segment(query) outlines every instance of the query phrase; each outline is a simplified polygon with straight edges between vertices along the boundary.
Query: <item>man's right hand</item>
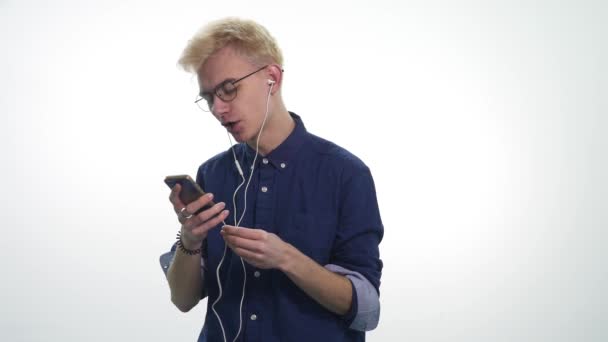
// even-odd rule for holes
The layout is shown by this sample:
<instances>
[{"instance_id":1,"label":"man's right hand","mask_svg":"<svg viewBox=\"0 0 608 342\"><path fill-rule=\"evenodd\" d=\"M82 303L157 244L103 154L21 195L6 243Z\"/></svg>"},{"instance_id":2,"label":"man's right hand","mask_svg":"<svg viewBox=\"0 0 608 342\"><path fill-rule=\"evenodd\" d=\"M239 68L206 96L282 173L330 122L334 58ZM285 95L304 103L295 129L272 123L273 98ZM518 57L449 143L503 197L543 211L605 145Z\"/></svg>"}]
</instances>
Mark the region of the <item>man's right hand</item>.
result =
<instances>
[{"instance_id":1,"label":"man's right hand","mask_svg":"<svg viewBox=\"0 0 608 342\"><path fill-rule=\"evenodd\" d=\"M213 198L213 194L208 193L196 200L186 205L180 200L179 195L182 187L178 184L172 188L169 199L172 204L181 224L181 237L184 247L191 250L195 250L201 247L203 240L207 237L208 231L222 222L228 217L229 211L224 209L226 203L220 202L194 216L190 213L196 213L201 208L209 204Z\"/></svg>"}]
</instances>

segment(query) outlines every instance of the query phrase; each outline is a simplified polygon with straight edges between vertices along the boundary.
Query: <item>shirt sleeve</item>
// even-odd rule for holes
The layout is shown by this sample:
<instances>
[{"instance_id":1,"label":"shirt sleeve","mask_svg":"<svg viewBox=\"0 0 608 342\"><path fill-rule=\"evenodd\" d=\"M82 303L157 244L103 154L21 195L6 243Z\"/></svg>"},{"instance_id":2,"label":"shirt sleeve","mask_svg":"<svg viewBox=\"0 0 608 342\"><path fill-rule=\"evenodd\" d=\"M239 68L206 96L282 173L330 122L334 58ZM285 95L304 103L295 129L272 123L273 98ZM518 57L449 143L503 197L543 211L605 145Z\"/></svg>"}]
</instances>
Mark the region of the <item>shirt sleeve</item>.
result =
<instances>
[{"instance_id":1,"label":"shirt sleeve","mask_svg":"<svg viewBox=\"0 0 608 342\"><path fill-rule=\"evenodd\" d=\"M348 324L350 329L361 331L369 331L374 329L378 326L380 311L380 305L378 293L371 283L363 276L359 273L348 270L340 266L332 264L329 264L324 267L333 272L347 277L351 282L353 289L353 304L350 312L345 315L344 319Z\"/></svg>"},{"instance_id":2,"label":"shirt sleeve","mask_svg":"<svg viewBox=\"0 0 608 342\"><path fill-rule=\"evenodd\" d=\"M160 256L160 262L161 268L165 275L166 278L168 270L173 260L177 246L175 243L174 243L170 250Z\"/></svg>"},{"instance_id":3,"label":"shirt sleeve","mask_svg":"<svg viewBox=\"0 0 608 342\"><path fill-rule=\"evenodd\" d=\"M343 170L340 193L340 210L338 227L332 249L332 253L329 263L340 267L351 272L349 279L358 279L353 282L358 292L369 294L369 284L376 294L379 294L381 273L383 265L379 253L379 244L382 239L384 231L380 216L373 179L368 167L364 165L356 165ZM363 303L359 301L359 306L364 307ZM359 299L363 298L359 294Z\"/></svg>"}]
</instances>

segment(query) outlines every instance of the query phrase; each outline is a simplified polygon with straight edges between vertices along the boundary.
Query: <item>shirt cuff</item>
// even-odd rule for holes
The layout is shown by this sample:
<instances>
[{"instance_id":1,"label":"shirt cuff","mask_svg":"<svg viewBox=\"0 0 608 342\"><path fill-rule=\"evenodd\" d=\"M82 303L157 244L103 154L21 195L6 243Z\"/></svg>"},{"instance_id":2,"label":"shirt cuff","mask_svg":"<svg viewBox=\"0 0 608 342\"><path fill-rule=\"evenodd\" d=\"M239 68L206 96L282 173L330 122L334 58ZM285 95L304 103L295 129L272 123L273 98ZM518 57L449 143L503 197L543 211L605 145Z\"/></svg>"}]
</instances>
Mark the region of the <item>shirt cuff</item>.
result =
<instances>
[{"instance_id":1,"label":"shirt cuff","mask_svg":"<svg viewBox=\"0 0 608 342\"><path fill-rule=\"evenodd\" d=\"M352 323L356 317L356 316L358 309L358 298L357 294L356 289L352 281L348 278L351 285L352 295L351 302L351 306L348 312L342 316L342 320L345 322L346 326L351 326Z\"/></svg>"},{"instance_id":2,"label":"shirt cuff","mask_svg":"<svg viewBox=\"0 0 608 342\"><path fill-rule=\"evenodd\" d=\"M349 270L340 266L333 264L329 264L324 267L333 272L347 277L350 281L353 288L353 299L350 311L343 316L346 322L350 323L349 328L354 330L363 331L370 331L377 327L379 320L380 310L379 295L375 288L364 276L357 272Z\"/></svg>"},{"instance_id":3,"label":"shirt cuff","mask_svg":"<svg viewBox=\"0 0 608 342\"><path fill-rule=\"evenodd\" d=\"M177 244L173 244L173 245L169 252L165 253L160 256L160 262L161 268L165 275L166 276L167 276L167 272L172 262L177 248ZM204 258L201 257L201 276L202 276L205 269L205 265Z\"/></svg>"}]
</instances>

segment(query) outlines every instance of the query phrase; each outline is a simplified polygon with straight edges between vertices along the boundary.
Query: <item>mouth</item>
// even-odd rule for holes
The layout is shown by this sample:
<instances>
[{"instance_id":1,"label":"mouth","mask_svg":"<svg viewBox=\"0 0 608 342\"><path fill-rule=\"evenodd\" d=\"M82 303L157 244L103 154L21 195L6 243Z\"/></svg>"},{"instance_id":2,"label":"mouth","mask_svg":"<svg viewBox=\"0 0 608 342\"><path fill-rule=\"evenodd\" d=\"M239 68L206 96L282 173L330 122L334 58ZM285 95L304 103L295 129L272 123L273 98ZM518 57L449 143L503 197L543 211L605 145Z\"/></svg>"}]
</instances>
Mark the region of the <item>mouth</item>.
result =
<instances>
[{"instance_id":1,"label":"mouth","mask_svg":"<svg viewBox=\"0 0 608 342\"><path fill-rule=\"evenodd\" d=\"M229 131L233 131L233 130L235 126L239 121L226 121L228 122L223 122L222 125L223 126L229 130Z\"/></svg>"}]
</instances>

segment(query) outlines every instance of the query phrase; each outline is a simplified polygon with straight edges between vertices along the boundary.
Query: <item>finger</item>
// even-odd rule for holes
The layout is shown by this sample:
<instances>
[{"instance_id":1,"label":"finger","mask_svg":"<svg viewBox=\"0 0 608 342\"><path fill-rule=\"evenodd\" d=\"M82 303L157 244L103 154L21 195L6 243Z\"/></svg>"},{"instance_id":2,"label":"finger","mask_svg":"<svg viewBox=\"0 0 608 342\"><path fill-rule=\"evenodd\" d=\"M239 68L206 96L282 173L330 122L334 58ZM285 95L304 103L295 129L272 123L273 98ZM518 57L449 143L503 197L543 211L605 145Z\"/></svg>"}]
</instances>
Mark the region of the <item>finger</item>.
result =
<instances>
[{"instance_id":1,"label":"finger","mask_svg":"<svg viewBox=\"0 0 608 342\"><path fill-rule=\"evenodd\" d=\"M203 211L196 216L196 220L197 218L201 223L207 221L213 217L217 215L225 208L225 203L223 202L219 202L221 203L216 204L210 208Z\"/></svg>"},{"instance_id":2,"label":"finger","mask_svg":"<svg viewBox=\"0 0 608 342\"><path fill-rule=\"evenodd\" d=\"M188 218L190 226L198 226L203 224L207 221L216 216L225 208L225 203L221 202L206 210L198 214ZM182 215L177 215L180 216Z\"/></svg>"},{"instance_id":3,"label":"finger","mask_svg":"<svg viewBox=\"0 0 608 342\"><path fill-rule=\"evenodd\" d=\"M186 224L186 222L192 218L192 214L191 214L187 211L186 207L184 207L177 212L178 220L182 225Z\"/></svg>"},{"instance_id":4,"label":"finger","mask_svg":"<svg viewBox=\"0 0 608 342\"><path fill-rule=\"evenodd\" d=\"M200 209L205 207L206 206L212 206L216 204L212 201L213 197L213 193L207 193L196 200L188 204L187 207L189 212L194 213L198 212Z\"/></svg>"},{"instance_id":5,"label":"finger","mask_svg":"<svg viewBox=\"0 0 608 342\"><path fill-rule=\"evenodd\" d=\"M253 252L247 250L242 248L236 247L231 247L234 253L238 255L248 262L248 263L252 264L257 267L262 264L263 264L263 259L264 261L263 255Z\"/></svg>"},{"instance_id":6,"label":"finger","mask_svg":"<svg viewBox=\"0 0 608 342\"><path fill-rule=\"evenodd\" d=\"M257 240L262 240L266 238L267 232L261 229L254 229L242 227L238 227L227 225L225 225L222 229L226 234L231 235L238 236L246 239Z\"/></svg>"},{"instance_id":7,"label":"finger","mask_svg":"<svg viewBox=\"0 0 608 342\"><path fill-rule=\"evenodd\" d=\"M202 235L204 234L213 228L219 225L224 220L225 220L227 216L228 218L229 212L228 210L224 210L216 216L209 220L204 222L204 223L194 226L191 229L192 233L198 235Z\"/></svg>"},{"instance_id":8,"label":"finger","mask_svg":"<svg viewBox=\"0 0 608 342\"><path fill-rule=\"evenodd\" d=\"M192 213L196 213L201 207L212 204L216 206L212 200L213 196L211 193L206 195L202 196L197 200L187 205L182 205L181 207L175 206L176 213L178 214L178 219L180 223L185 224L187 220L191 219L193 215ZM209 208L214 210L209 213L201 219L192 222L190 226L194 225L198 225L203 222L207 220L221 211L225 207L225 203L222 203L218 206ZM178 200L181 205L181 199L180 201L178 196L177 202Z\"/></svg>"},{"instance_id":9,"label":"finger","mask_svg":"<svg viewBox=\"0 0 608 342\"><path fill-rule=\"evenodd\" d=\"M181 208L185 207L184 203L182 203L181 198L180 200L179 195L181 191L181 186L177 183L171 190L169 197L170 202L173 204L175 212L178 213L181 209Z\"/></svg>"},{"instance_id":10,"label":"finger","mask_svg":"<svg viewBox=\"0 0 608 342\"><path fill-rule=\"evenodd\" d=\"M258 241L260 240L254 240L243 238L238 236L226 234L222 229L221 233L225 239L226 243L235 248L240 248L256 253L263 253L264 249L263 244Z\"/></svg>"}]
</instances>

